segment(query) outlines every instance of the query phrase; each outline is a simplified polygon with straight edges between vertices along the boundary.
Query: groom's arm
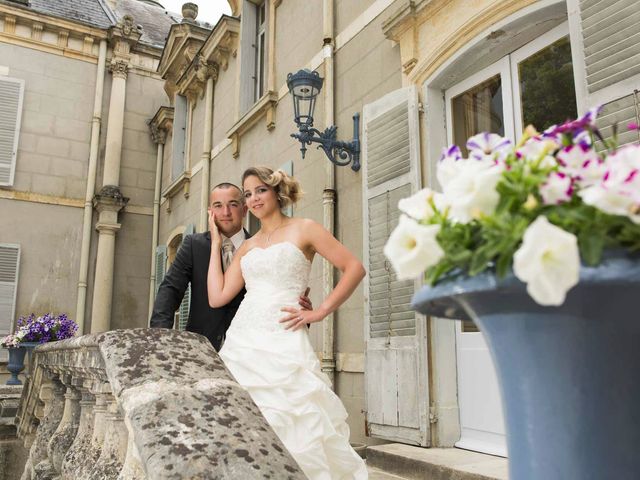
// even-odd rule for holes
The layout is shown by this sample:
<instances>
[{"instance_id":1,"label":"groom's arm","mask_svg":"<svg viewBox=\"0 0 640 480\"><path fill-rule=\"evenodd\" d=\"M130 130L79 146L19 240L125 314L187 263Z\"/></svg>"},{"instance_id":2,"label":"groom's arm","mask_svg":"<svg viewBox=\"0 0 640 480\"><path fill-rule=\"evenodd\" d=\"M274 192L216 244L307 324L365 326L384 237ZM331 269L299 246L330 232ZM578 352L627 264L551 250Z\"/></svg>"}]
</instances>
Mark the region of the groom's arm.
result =
<instances>
[{"instance_id":1,"label":"groom's arm","mask_svg":"<svg viewBox=\"0 0 640 480\"><path fill-rule=\"evenodd\" d=\"M154 328L173 328L175 312L181 303L188 285L192 278L193 265L192 254L192 235L187 235L184 239L176 255L176 257L166 274L159 288L155 299L153 311L150 321L150 326Z\"/></svg>"}]
</instances>

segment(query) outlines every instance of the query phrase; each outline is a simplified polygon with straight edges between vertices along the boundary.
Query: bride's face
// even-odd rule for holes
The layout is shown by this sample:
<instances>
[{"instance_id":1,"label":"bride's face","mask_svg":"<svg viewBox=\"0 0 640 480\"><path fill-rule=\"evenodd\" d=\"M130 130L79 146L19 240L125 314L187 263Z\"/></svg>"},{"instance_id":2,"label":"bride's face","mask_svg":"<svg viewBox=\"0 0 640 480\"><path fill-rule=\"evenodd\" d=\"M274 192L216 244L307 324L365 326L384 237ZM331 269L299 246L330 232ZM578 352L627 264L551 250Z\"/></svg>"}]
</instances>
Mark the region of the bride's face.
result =
<instances>
[{"instance_id":1,"label":"bride's face","mask_svg":"<svg viewBox=\"0 0 640 480\"><path fill-rule=\"evenodd\" d=\"M248 176L245 180L243 184L244 193L243 193L246 204L252 214L258 218L262 218L280 208L278 203L277 196L273 188L265 184L256 176Z\"/></svg>"}]
</instances>

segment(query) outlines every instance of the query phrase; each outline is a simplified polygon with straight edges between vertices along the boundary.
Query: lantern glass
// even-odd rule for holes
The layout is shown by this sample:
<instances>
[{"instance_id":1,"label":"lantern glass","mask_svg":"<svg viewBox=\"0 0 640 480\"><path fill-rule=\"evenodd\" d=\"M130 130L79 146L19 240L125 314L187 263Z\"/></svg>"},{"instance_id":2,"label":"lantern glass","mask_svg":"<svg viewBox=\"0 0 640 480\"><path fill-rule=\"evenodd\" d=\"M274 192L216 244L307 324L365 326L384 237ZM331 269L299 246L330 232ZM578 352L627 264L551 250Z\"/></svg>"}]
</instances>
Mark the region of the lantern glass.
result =
<instances>
[{"instance_id":1,"label":"lantern glass","mask_svg":"<svg viewBox=\"0 0 640 480\"><path fill-rule=\"evenodd\" d=\"M294 74L289 74L287 78L287 83L293 98L295 120L296 124L300 127L304 126L309 127L313 125L313 117L316 98L322 87L323 80L317 72L304 69Z\"/></svg>"}]
</instances>

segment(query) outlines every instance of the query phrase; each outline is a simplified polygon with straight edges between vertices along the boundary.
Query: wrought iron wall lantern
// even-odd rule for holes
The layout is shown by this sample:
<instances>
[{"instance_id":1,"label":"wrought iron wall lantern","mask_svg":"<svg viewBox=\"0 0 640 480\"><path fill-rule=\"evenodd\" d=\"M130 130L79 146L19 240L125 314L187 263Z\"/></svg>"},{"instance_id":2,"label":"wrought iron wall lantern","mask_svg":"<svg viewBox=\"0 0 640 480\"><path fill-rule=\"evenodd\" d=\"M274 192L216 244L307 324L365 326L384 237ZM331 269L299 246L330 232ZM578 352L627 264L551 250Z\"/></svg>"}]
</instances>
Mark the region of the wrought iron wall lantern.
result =
<instances>
[{"instance_id":1,"label":"wrought iron wall lantern","mask_svg":"<svg viewBox=\"0 0 640 480\"><path fill-rule=\"evenodd\" d=\"M287 77L287 83L289 90L293 97L295 121L300 132L290 135L299 140L303 159L307 150L306 146L315 143L319 144L317 148L321 148L333 164L340 166L346 166L352 162L351 169L357 172L360 168L359 112L353 115L354 128L353 141L345 142L337 140L337 127L333 124L321 132L313 127L313 116L317 97L323 85L323 79L317 72L304 69L294 74L289 73Z\"/></svg>"}]
</instances>

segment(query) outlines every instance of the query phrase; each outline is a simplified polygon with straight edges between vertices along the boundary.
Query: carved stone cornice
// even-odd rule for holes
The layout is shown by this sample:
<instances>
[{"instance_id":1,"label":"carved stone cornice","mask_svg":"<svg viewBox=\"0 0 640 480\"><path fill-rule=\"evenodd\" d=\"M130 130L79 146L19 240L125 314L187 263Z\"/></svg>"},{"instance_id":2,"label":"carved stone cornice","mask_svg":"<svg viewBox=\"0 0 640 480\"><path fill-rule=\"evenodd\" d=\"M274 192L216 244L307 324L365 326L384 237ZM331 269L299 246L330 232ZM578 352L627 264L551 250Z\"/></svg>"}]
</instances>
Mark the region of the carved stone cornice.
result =
<instances>
[{"instance_id":1,"label":"carved stone cornice","mask_svg":"<svg viewBox=\"0 0 640 480\"><path fill-rule=\"evenodd\" d=\"M158 127L158 126L154 124L150 124L150 130L153 143L165 145L166 139L167 131Z\"/></svg>"}]
</instances>

